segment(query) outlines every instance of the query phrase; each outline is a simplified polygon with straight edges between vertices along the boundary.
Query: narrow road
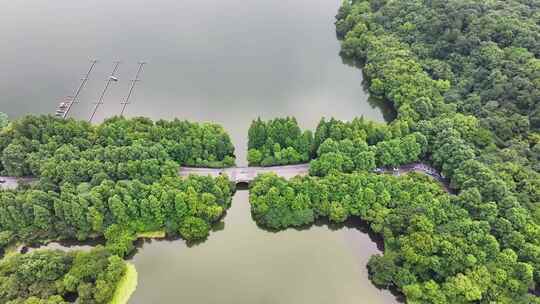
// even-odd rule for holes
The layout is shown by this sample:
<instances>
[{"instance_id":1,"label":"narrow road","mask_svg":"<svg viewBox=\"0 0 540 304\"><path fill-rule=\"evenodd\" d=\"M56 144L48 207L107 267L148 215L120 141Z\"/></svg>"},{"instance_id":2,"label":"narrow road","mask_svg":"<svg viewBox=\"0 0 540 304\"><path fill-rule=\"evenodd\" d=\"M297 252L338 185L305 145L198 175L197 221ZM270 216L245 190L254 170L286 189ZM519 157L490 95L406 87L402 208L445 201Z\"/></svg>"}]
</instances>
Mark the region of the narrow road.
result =
<instances>
[{"instance_id":1,"label":"narrow road","mask_svg":"<svg viewBox=\"0 0 540 304\"><path fill-rule=\"evenodd\" d=\"M309 172L309 164L301 164L297 165L276 166L268 167L236 167L219 169L205 168L180 167L179 174L182 177L186 177L191 174L198 175L209 175L215 177L224 174L228 176L230 180L236 183L249 183L259 174L272 172L287 179L291 178L298 175L303 176L307 175Z\"/></svg>"},{"instance_id":2,"label":"narrow road","mask_svg":"<svg viewBox=\"0 0 540 304\"><path fill-rule=\"evenodd\" d=\"M236 183L250 183L259 174L272 172L281 177L289 179L295 176L305 176L309 174L309 164L263 167L243 167L221 168L205 168L183 167L179 167L179 176L184 178L192 174L205 176L209 175L215 177L224 174L228 176L230 180ZM373 172L399 175L411 172L419 172L430 176L442 184L447 192L451 192L449 185L449 181L435 169L428 165L423 163L413 163L400 166L394 169L388 168L376 168ZM22 177L0 176L0 190L16 189L19 184L24 183L31 183L38 180L38 178L32 177Z\"/></svg>"},{"instance_id":3,"label":"narrow road","mask_svg":"<svg viewBox=\"0 0 540 304\"><path fill-rule=\"evenodd\" d=\"M304 176L309 174L309 164L301 164L297 165L276 166L266 167L237 167L217 169L207 168L180 167L179 175L184 178L192 174L197 175L208 175L215 177L224 174L228 176L230 180L236 183L249 183L259 174L272 172L281 177L288 179L298 175ZM442 184L447 192L451 192L449 185L449 181L434 168L424 163L412 163L393 168L378 168L374 169L374 173L383 173L397 175L406 174L410 172L419 172L430 176Z\"/></svg>"}]
</instances>

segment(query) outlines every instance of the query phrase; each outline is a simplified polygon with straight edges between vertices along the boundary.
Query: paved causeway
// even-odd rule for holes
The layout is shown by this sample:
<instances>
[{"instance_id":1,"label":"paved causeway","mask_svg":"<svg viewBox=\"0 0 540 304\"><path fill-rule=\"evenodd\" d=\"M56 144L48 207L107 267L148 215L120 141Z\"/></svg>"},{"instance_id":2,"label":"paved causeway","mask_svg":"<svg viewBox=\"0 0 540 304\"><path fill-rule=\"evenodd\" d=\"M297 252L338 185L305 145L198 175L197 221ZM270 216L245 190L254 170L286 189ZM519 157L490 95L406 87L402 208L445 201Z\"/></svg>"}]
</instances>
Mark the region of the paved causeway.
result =
<instances>
[{"instance_id":1,"label":"paved causeway","mask_svg":"<svg viewBox=\"0 0 540 304\"><path fill-rule=\"evenodd\" d=\"M309 174L309 164L263 167L242 167L220 168L206 168L180 167L179 171L179 175L184 178L192 174L205 176L209 175L215 177L224 174L228 176L230 180L236 183L250 183L259 174L272 172L281 177L289 179L295 176L305 176ZM435 169L424 163L411 163L393 169L385 168L376 168L373 172L398 175L405 174L413 171L425 174L431 176L442 184L449 193L450 191L448 180ZM15 189L20 183L31 183L38 180L38 178L32 177L20 177L0 176L0 190Z\"/></svg>"},{"instance_id":2,"label":"paved causeway","mask_svg":"<svg viewBox=\"0 0 540 304\"><path fill-rule=\"evenodd\" d=\"M272 172L281 177L288 179L298 175L304 176L309 174L309 164L300 164L298 165L275 166L267 167L237 167L217 169L207 168L180 167L179 175L184 178L190 175L190 174L216 177L223 174L226 174L230 180L236 183L249 183L259 174ZM383 173L397 175L406 174L410 172L419 172L431 176L442 184L448 192L449 190L450 192L448 180L441 175L437 170L426 164L422 163L413 163L400 166L396 168L378 168L374 169L374 173Z\"/></svg>"},{"instance_id":3,"label":"paved causeway","mask_svg":"<svg viewBox=\"0 0 540 304\"><path fill-rule=\"evenodd\" d=\"M288 179L298 175L304 176L308 174L309 170L309 164L301 164L297 165L278 166L266 167L236 167L219 169L203 168L181 167L179 172L181 177L186 177L191 174L198 175L209 175L215 177L219 175L226 174L230 180L236 183L249 183L259 174L272 172L281 177Z\"/></svg>"}]
</instances>

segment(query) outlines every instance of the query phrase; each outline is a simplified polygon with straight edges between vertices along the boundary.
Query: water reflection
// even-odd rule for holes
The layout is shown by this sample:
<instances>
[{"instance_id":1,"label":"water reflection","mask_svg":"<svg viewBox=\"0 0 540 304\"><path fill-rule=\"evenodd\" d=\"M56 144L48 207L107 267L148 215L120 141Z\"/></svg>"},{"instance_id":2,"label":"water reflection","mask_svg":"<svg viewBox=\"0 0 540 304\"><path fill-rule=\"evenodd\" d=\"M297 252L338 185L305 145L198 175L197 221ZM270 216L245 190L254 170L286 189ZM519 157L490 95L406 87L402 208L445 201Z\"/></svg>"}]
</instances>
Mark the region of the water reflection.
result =
<instances>
[{"instance_id":1,"label":"water reflection","mask_svg":"<svg viewBox=\"0 0 540 304\"><path fill-rule=\"evenodd\" d=\"M338 303L395 303L396 299L389 291L379 290L369 282L366 265L370 256L379 252L376 236L370 236L366 226L358 220L352 220L338 226L320 220L310 228L290 229L276 233L260 229L251 218L247 191L236 191L232 206L224 220L227 229L211 234L208 240L194 247L189 247L181 240L169 241L163 240L145 241L133 259L139 273L139 285L130 303L174 303L178 300L195 303Z\"/></svg>"},{"instance_id":2,"label":"water reflection","mask_svg":"<svg viewBox=\"0 0 540 304\"><path fill-rule=\"evenodd\" d=\"M57 0L53 1L20 0L3 3L0 25L4 34L0 42L0 55L3 71L0 75L0 108L12 117L33 113L52 113L62 98L73 93L93 57L99 60L73 111L75 118L88 119L111 71L115 60L122 60L117 75L119 81L111 85L97 114L95 121L121 113L121 103L128 93L131 79L135 76L140 59L147 62L126 111L127 116L143 115L153 118L178 118L196 121L215 121L225 126L236 146L239 165L245 165L248 126L258 115L265 119L290 115L295 116L304 128L314 128L322 116L350 119L363 115L371 119L384 121L378 105L367 102L367 95L361 85L363 77L357 68L342 64L339 55L339 43L335 37L334 19L340 0L249 1L235 0L156 0L150 5L144 0L88 1Z\"/></svg>"}]
</instances>

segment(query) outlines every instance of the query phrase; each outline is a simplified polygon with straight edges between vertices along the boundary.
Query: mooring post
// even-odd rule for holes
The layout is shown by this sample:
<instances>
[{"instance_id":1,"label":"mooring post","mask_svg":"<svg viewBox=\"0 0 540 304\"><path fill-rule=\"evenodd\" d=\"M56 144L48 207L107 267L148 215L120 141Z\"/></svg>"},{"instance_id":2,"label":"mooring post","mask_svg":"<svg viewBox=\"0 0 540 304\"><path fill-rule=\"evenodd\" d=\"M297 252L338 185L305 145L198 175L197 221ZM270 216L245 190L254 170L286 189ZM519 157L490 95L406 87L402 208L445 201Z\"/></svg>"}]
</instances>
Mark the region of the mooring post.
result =
<instances>
[{"instance_id":1,"label":"mooring post","mask_svg":"<svg viewBox=\"0 0 540 304\"><path fill-rule=\"evenodd\" d=\"M110 84L115 79L115 74L117 71L120 61L115 61L113 70L107 80L106 85L103 91L102 92L100 97L97 103L94 104L96 104L92 114L91 115L89 119L89 122L93 122L92 121L100 105L103 104L103 99L108 88Z\"/></svg>"},{"instance_id":2,"label":"mooring post","mask_svg":"<svg viewBox=\"0 0 540 304\"><path fill-rule=\"evenodd\" d=\"M81 82L74 95L72 99L68 104L67 108L64 112L62 116L63 119L67 118L68 115L72 107L73 103L77 103L78 101L77 100L82 90L86 84L89 78L89 76L94 67L97 62L98 61L94 59L91 61L91 65L88 71L85 76L81 78Z\"/></svg>"},{"instance_id":3,"label":"mooring post","mask_svg":"<svg viewBox=\"0 0 540 304\"><path fill-rule=\"evenodd\" d=\"M129 100L131 96L135 86L138 81L140 81L139 77L142 70L143 65L147 63L143 61L141 61L140 63L139 61L139 65L135 78L130 82L132 82L127 96L125 100L121 103L122 105L122 109L120 115L121 117L124 114L127 104L129 104Z\"/></svg>"}]
</instances>

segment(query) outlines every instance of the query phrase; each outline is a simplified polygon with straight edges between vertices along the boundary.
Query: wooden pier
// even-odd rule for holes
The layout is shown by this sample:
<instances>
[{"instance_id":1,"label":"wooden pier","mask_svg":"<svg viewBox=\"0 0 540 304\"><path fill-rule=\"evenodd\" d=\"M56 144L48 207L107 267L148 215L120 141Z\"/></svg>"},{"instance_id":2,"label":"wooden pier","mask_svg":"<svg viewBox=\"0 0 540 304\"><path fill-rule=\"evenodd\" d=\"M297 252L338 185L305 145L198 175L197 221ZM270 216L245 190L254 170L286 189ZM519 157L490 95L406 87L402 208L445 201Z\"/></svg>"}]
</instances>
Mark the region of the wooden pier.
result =
<instances>
[{"instance_id":1,"label":"wooden pier","mask_svg":"<svg viewBox=\"0 0 540 304\"><path fill-rule=\"evenodd\" d=\"M74 95L65 97L63 101L60 102L55 113L56 116L65 119L68 115L74 103L78 103L78 98L80 94L87 82L92 71L94 67L98 60L92 60L91 65L85 76L81 80L80 84L76 90Z\"/></svg>"},{"instance_id":2,"label":"wooden pier","mask_svg":"<svg viewBox=\"0 0 540 304\"><path fill-rule=\"evenodd\" d=\"M139 76L142 71L143 65L147 63L145 62L139 62L139 66L134 79L130 81L132 82L127 96L125 100L121 103L122 105L122 109L120 115L121 116L123 116L127 105L129 104L129 100L131 96L135 86L137 82L141 81L140 80Z\"/></svg>"},{"instance_id":3,"label":"wooden pier","mask_svg":"<svg viewBox=\"0 0 540 304\"><path fill-rule=\"evenodd\" d=\"M92 121L100 105L103 104L103 100L106 93L112 81L117 81L116 74L117 71L120 63L120 61L115 61L113 70L108 78L105 86L98 100L95 104L94 110L93 111L89 119L89 122L93 122Z\"/></svg>"}]
</instances>

